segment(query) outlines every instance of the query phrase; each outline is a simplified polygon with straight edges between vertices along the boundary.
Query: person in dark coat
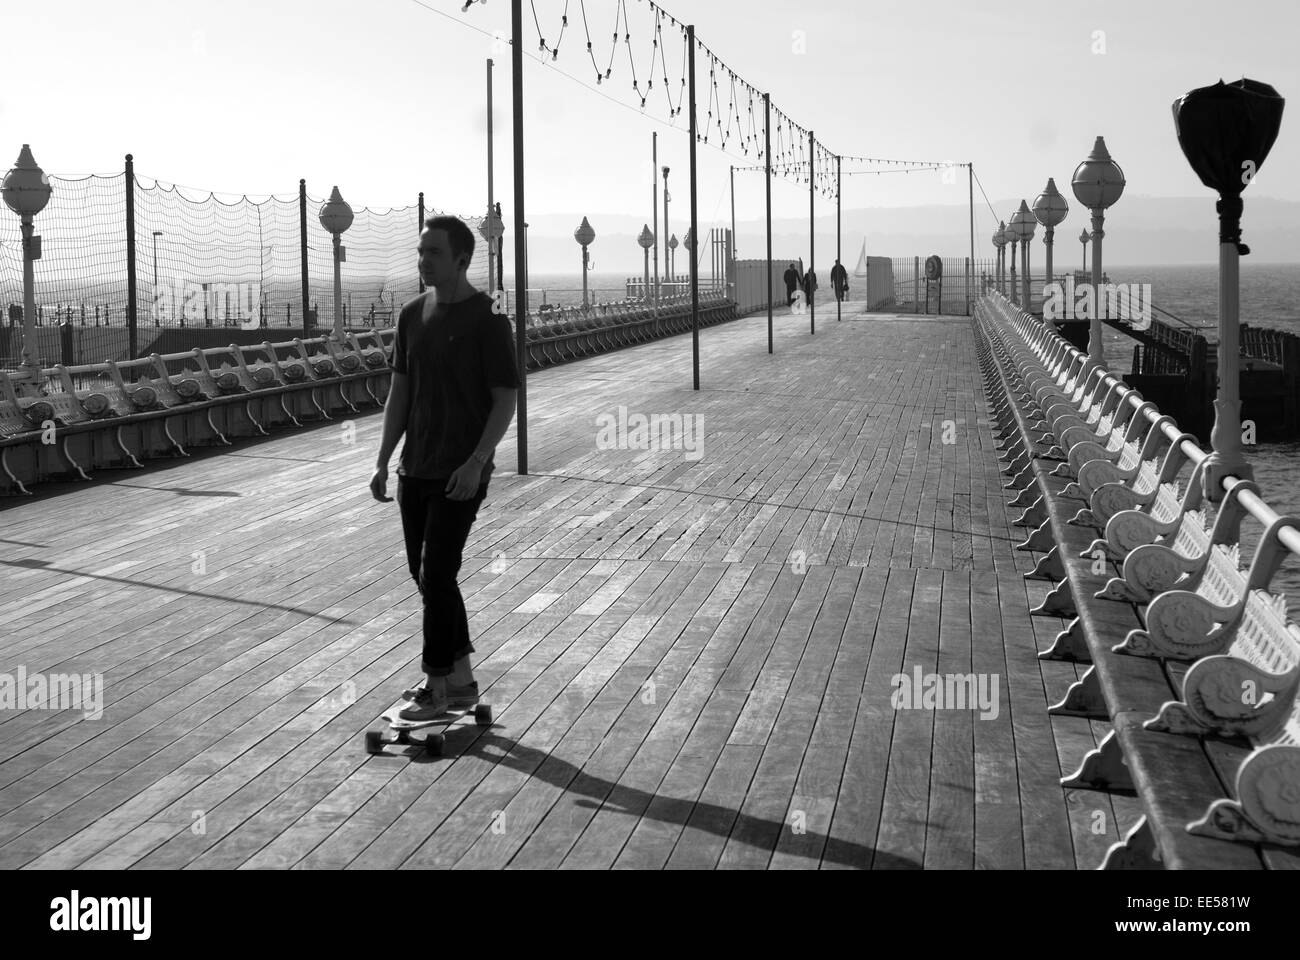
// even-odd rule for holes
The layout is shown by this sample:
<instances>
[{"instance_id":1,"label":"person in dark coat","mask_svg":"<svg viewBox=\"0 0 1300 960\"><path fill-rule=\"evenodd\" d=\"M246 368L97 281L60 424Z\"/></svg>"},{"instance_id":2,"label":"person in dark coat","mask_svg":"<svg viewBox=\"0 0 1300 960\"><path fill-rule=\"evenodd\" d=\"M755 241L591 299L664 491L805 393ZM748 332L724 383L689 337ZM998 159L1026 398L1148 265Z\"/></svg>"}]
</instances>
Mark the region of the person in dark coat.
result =
<instances>
[{"instance_id":1,"label":"person in dark coat","mask_svg":"<svg viewBox=\"0 0 1300 960\"><path fill-rule=\"evenodd\" d=\"M843 301L848 291L848 282L847 271L838 259L837 260L831 272L831 278L837 301Z\"/></svg>"},{"instance_id":2,"label":"person in dark coat","mask_svg":"<svg viewBox=\"0 0 1300 960\"><path fill-rule=\"evenodd\" d=\"M787 307L793 304L796 289L799 285L799 274L794 264L790 263L783 276L786 285L787 293Z\"/></svg>"},{"instance_id":3,"label":"person in dark coat","mask_svg":"<svg viewBox=\"0 0 1300 960\"><path fill-rule=\"evenodd\" d=\"M810 269L803 278L802 286L805 296L806 303L813 303L814 295L818 285L814 270Z\"/></svg>"}]
</instances>

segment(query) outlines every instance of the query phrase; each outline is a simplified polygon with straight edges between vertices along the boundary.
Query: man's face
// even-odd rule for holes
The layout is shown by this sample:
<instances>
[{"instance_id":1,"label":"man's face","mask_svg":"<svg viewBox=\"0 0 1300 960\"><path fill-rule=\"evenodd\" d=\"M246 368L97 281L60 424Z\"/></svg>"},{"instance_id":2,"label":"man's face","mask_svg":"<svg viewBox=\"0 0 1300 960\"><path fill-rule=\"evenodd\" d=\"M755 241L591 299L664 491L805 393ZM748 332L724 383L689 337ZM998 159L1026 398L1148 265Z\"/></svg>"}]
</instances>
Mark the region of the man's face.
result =
<instances>
[{"instance_id":1,"label":"man's face","mask_svg":"<svg viewBox=\"0 0 1300 960\"><path fill-rule=\"evenodd\" d=\"M445 286L455 282L460 271L460 261L452 254L447 231L440 229L434 230L424 229L421 234L418 250L419 254L419 269L421 278L427 287Z\"/></svg>"}]
</instances>

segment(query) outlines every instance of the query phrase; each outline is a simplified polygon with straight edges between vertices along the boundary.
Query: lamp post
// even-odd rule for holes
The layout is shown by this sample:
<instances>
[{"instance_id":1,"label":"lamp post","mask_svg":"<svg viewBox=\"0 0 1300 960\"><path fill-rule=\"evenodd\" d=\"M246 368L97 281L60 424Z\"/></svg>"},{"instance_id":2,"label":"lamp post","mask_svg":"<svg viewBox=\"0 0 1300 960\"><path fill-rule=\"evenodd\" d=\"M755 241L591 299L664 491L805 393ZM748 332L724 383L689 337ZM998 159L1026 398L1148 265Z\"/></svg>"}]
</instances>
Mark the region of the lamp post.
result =
<instances>
[{"instance_id":1,"label":"lamp post","mask_svg":"<svg viewBox=\"0 0 1300 960\"><path fill-rule=\"evenodd\" d=\"M1020 207L1017 214L1022 263L1023 308L1027 313L1032 313L1032 306L1030 254L1031 243L1037 222L1026 201L1022 199Z\"/></svg>"},{"instance_id":2,"label":"lamp post","mask_svg":"<svg viewBox=\"0 0 1300 960\"><path fill-rule=\"evenodd\" d=\"M1083 255L1082 272L1087 273L1087 246L1091 238L1087 230L1085 229L1081 231L1079 239L1083 249Z\"/></svg>"},{"instance_id":3,"label":"lamp post","mask_svg":"<svg viewBox=\"0 0 1300 960\"><path fill-rule=\"evenodd\" d=\"M648 225L643 224L643 229L637 239L638 244L642 246L644 254L644 278L643 299L648 301L650 292L649 250L655 245L655 237Z\"/></svg>"},{"instance_id":4,"label":"lamp post","mask_svg":"<svg viewBox=\"0 0 1300 960\"><path fill-rule=\"evenodd\" d=\"M595 240L595 232L589 223L588 218L584 216L581 223L574 233L575 241L582 247L583 269L583 306L585 311L589 305L588 291L589 245Z\"/></svg>"},{"instance_id":5,"label":"lamp post","mask_svg":"<svg viewBox=\"0 0 1300 960\"><path fill-rule=\"evenodd\" d=\"M33 218L44 209L52 193L48 177L36 163L29 145L24 143L15 165L6 175L0 188L5 204L21 218L21 228L23 259L23 293L24 299L22 365L30 384L34 388L39 378L40 368L37 355L34 284L34 261L41 258L41 238L34 234Z\"/></svg>"},{"instance_id":6,"label":"lamp post","mask_svg":"<svg viewBox=\"0 0 1300 960\"><path fill-rule=\"evenodd\" d=\"M998 229L993 233L992 241L996 249L996 282L999 293L1005 294L1004 274L1005 260L1005 247L1007 243L1006 227L1005 222L1000 222Z\"/></svg>"},{"instance_id":7,"label":"lamp post","mask_svg":"<svg viewBox=\"0 0 1300 960\"><path fill-rule=\"evenodd\" d=\"M346 260L346 250L341 244L341 235L353 224L354 216L351 207L342 199L339 188L335 186L328 201L321 207L318 215L323 228L333 236L334 290L334 337L339 343L344 339L342 304L341 271L341 263Z\"/></svg>"},{"instance_id":8,"label":"lamp post","mask_svg":"<svg viewBox=\"0 0 1300 960\"><path fill-rule=\"evenodd\" d=\"M1053 284L1053 244L1055 227L1063 221L1068 213L1068 204L1055 185L1054 178L1049 178L1046 188L1036 199L1032 209L1034 217L1045 229L1044 241L1046 250L1046 262L1045 269L1046 285Z\"/></svg>"},{"instance_id":9,"label":"lamp post","mask_svg":"<svg viewBox=\"0 0 1300 960\"><path fill-rule=\"evenodd\" d=\"M1015 211L1007 222L1006 233L1011 247L1010 254L1010 274L1009 281L1011 302L1016 305L1020 304L1017 276L1017 246L1019 242L1019 232L1017 220L1020 211Z\"/></svg>"},{"instance_id":10,"label":"lamp post","mask_svg":"<svg viewBox=\"0 0 1300 960\"><path fill-rule=\"evenodd\" d=\"M683 238L682 247L692 259L687 263L691 263L694 259L695 242L692 231L689 227ZM691 275L689 268L688 275Z\"/></svg>"},{"instance_id":11,"label":"lamp post","mask_svg":"<svg viewBox=\"0 0 1300 960\"><path fill-rule=\"evenodd\" d=\"M670 168L666 165L662 167L664 198L663 196L664 214L664 223L663 230L664 234L672 236L675 241L675 235L670 235L668 220L668 205L671 199L668 189L668 183ZM668 281L673 280L671 267L670 266Z\"/></svg>"},{"instance_id":12,"label":"lamp post","mask_svg":"<svg viewBox=\"0 0 1300 960\"><path fill-rule=\"evenodd\" d=\"M671 236L668 245L670 256L670 266L669 268L670 280L675 280L675 252L679 245L679 242L675 234Z\"/></svg>"},{"instance_id":13,"label":"lamp post","mask_svg":"<svg viewBox=\"0 0 1300 960\"><path fill-rule=\"evenodd\" d=\"M1106 299L1101 296L1102 273L1102 243L1104 235L1104 211L1121 197L1126 183L1121 169L1109 155L1102 136L1097 136L1092 153L1074 170L1071 185L1076 199L1091 212L1093 253L1092 278L1093 308L1090 312L1090 322L1088 350L1090 359L1104 366L1103 329L1101 316Z\"/></svg>"},{"instance_id":14,"label":"lamp post","mask_svg":"<svg viewBox=\"0 0 1300 960\"><path fill-rule=\"evenodd\" d=\"M488 248L488 283L498 285L495 267L496 261L495 255L497 244L505 232L498 206L489 208L488 216L480 223L478 229L481 237L486 241Z\"/></svg>"},{"instance_id":15,"label":"lamp post","mask_svg":"<svg viewBox=\"0 0 1300 960\"><path fill-rule=\"evenodd\" d=\"M1203 465L1203 493L1210 502L1221 502L1226 494L1222 483L1229 475L1250 480L1253 472L1245 460L1241 432L1239 378L1241 359L1239 343L1239 257L1251 252L1241 241L1242 194L1266 159L1278 135L1285 101L1272 86L1244 78L1231 84L1218 83L1189 92L1173 104L1175 128L1180 147L1203 184L1220 194L1216 207L1219 217L1219 338L1217 354L1218 393L1214 403L1214 424L1211 431L1212 452Z\"/></svg>"}]
</instances>

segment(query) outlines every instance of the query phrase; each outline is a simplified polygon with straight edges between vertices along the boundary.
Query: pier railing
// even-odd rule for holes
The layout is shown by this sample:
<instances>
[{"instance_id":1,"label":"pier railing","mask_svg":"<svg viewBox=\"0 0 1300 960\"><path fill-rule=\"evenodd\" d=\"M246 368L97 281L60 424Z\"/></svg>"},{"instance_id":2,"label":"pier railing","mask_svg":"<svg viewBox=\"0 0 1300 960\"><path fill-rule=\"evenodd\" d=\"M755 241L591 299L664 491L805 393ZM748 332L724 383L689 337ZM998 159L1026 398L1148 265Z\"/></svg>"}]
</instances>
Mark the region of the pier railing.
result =
<instances>
[{"instance_id":1,"label":"pier railing","mask_svg":"<svg viewBox=\"0 0 1300 960\"><path fill-rule=\"evenodd\" d=\"M1300 519L1277 515L1252 481L1227 476L1219 490L1209 488L1208 454L1166 414L1047 327L996 293L982 298L976 311L981 357L1014 506L1027 508L1017 523L1034 531L1019 548L1042 556L1030 577L1054 585L1033 615L1062 618L1063 630L1043 657L1091 664L1051 714L1110 721L1113 730L1062 784L1065 788L1136 793L1144 816L1106 858L1106 868L1296 868L1300 863L1300 627L1289 619L1278 570L1300 557ZM1253 558L1244 570L1240 558L1253 548Z\"/></svg>"}]
</instances>

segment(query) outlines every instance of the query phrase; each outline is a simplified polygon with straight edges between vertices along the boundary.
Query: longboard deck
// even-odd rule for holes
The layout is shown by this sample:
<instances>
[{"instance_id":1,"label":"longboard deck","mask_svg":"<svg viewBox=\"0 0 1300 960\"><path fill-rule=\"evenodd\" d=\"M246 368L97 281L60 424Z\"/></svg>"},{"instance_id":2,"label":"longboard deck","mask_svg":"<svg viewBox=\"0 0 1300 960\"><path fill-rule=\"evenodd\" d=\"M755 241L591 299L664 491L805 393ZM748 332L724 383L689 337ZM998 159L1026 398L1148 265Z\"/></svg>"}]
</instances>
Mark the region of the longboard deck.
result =
<instances>
[{"instance_id":1,"label":"longboard deck","mask_svg":"<svg viewBox=\"0 0 1300 960\"><path fill-rule=\"evenodd\" d=\"M406 705L406 701L395 706L381 716L392 730L405 730L409 731L440 726L450 726L464 719L468 716L474 716L477 708L463 709L459 708L451 710L432 719L423 721L411 721L400 719L399 714Z\"/></svg>"},{"instance_id":2,"label":"longboard deck","mask_svg":"<svg viewBox=\"0 0 1300 960\"><path fill-rule=\"evenodd\" d=\"M373 755L381 753L385 745L419 746L435 756L440 756L445 740L444 734L440 732L430 733L422 740L411 740L410 732L435 727L451 727L468 718L473 720L478 727L489 727L493 725L491 705L481 703L470 709L455 709L431 719L422 721L404 721L398 716L408 701L402 701L380 716L396 735L396 739L387 739L378 731L367 732L365 740L367 752Z\"/></svg>"}]
</instances>

